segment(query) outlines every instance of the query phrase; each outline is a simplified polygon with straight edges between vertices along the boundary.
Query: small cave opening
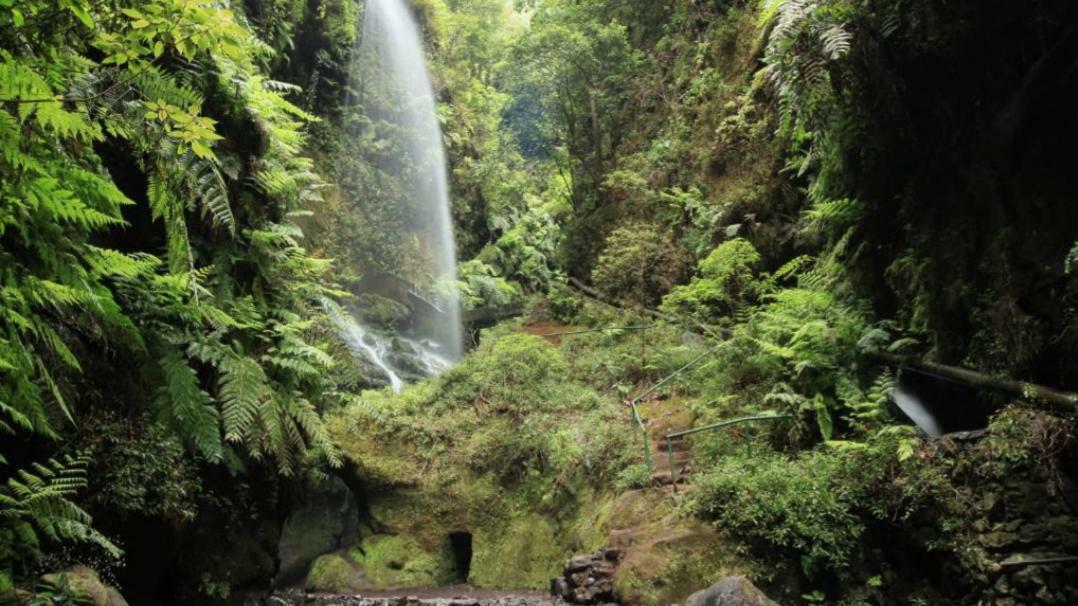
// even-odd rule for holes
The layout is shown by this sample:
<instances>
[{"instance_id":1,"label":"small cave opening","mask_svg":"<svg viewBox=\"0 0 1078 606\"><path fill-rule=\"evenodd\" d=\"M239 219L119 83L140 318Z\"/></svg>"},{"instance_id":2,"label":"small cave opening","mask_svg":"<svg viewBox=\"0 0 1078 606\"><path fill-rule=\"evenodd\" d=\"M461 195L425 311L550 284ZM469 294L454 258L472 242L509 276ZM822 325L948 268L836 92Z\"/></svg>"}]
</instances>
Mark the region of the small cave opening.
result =
<instances>
[{"instance_id":1,"label":"small cave opening","mask_svg":"<svg viewBox=\"0 0 1078 606\"><path fill-rule=\"evenodd\" d=\"M464 531L456 531L449 534L449 545L454 561L456 573L456 580L461 583L466 583L469 577L472 557L472 533Z\"/></svg>"}]
</instances>

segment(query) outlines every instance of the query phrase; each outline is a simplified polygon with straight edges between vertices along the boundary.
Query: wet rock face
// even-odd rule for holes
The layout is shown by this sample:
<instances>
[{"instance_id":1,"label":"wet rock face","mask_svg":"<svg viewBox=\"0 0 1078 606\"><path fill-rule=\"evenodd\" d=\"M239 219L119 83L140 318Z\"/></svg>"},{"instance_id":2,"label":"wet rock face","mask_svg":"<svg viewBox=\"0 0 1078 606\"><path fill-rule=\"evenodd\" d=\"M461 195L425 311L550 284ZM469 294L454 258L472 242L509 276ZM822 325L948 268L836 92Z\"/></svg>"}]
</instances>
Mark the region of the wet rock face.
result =
<instances>
[{"instance_id":1,"label":"wet rock face","mask_svg":"<svg viewBox=\"0 0 1078 606\"><path fill-rule=\"evenodd\" d=\"M779 606L776 602L772 601L749 581L745 577L735 576L724 578L708 588L692 594L686 601L686 606Z\"/></svg>"},{"instance_id":2,"label":"wet rock face","mask_svg":"<svg viewBox=\"0 0 1078 606\"><path fill-rule=\"evenodd\" d=\"M355 521L359 515L355 498L344 482L335 477L318 482L308 482L304 489L304 505L290 514L284 525L278 545L278 559L280 563L275 584L280 587L299 582L307 575L312 562L318 557L353 544L356 538Z\"/></svg>"},{"instance_id":3,"label":"wet rock face","mask_svg":"<svg viewBox=\"0 0 1078 606\"><path fill-rule=\"evenodd\" d=\"M551 580L551 593L568 602L576 604L588 604L611 603L615 601L613 586L614 573L621 560L622 552L616 549L608 549L588 555L575 556L566 563L562 576Z\"/></svg>"}]
</instances>

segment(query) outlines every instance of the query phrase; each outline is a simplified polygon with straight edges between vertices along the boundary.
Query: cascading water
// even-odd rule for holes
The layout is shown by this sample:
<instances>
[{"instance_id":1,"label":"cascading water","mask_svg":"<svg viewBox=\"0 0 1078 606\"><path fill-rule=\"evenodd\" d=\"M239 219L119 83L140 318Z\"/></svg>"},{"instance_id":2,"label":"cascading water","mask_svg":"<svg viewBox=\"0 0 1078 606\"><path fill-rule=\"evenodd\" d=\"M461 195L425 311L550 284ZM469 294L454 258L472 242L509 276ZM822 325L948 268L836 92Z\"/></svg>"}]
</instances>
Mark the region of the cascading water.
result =
<instances>
[{"instance_id":1,"label":"cascading water","mask_svg":"<svg viewBox=\"0 0 1078 606\"><path fill-rule=\"evenodd\" d=\"M914 393L898 385L892 390L891 395L897 406L923 431L932 438L940 437L943 433L937 420Z\"/></svg>"},{"instance_id":2,"label":"cascading water","mask_svg":"<svg viewBox=\"0 0 1078 606\"><path fill-rule=\"evenodd\" d=\"M362 272L375 271L388 273L413 286L408 296L424 303L425 316L413 318L410 341L399 335L392 338L419 351L419 364L434 373L461 356L463 343L459 302L454 286L456 279L456 257L449 202L446 159L431 83L427 72L419 29L404 0L365 0L360 34L354 46L349 69L349 94L345 109L348 136L369 167L369 172L353 178L370 180L377 198L361 221L370 223L371 241L356 242L356 246L373 249L358 257L372 260L369 266L357 268ZM399 377L374 345L378 339L386 339L352 321L352 325L337 323L344 337L388 375L397 390Z\"/></svg>"},{"instance_id":3,"label":"cascading water","mask_svg":"<svg viewBox=\"0 0 1078 606\"><path fill-rule=\"evenodd\" d=\"M435 353L423 343L402 337L386 337L370 330L361 324L341 307L326 301L325 308L330 318L334 323L343 340L353 355L371 362L385 377L393 391L399 393L404 384L403 376L434 376L450 366L451 362Z\"/></svg>"}]
</instances>

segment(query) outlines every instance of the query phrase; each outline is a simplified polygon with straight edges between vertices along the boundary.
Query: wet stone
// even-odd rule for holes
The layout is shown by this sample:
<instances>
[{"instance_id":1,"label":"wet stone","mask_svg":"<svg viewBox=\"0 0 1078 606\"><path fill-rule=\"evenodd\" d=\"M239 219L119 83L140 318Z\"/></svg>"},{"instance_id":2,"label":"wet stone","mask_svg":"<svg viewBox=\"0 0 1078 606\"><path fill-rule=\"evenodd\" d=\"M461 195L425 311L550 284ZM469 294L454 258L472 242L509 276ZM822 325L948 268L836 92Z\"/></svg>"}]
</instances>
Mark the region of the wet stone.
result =
<instances>
[{"instance_id":1,"label":"wet stone","mask_svg":"<svg viewBox=\"0 0 1078 606\"><path fill-rule=\"evenodd\" d=\"M604 549L588 555L577 555L566 562L562 577L551 580L551 593L574 604L597 604L614 602L613 577L621 557L620 549Z\"/></svg>"}]
</instances>

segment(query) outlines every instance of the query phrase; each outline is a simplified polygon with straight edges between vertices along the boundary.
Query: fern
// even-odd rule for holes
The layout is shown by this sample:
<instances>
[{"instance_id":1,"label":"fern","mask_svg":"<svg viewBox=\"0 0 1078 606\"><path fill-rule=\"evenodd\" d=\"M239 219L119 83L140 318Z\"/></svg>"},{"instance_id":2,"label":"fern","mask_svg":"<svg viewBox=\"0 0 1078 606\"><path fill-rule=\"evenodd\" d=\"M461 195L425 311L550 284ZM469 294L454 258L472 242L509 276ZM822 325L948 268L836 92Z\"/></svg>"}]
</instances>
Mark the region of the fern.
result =
<instances>
[{"instance_id":1,"label":"fern","mask_svg":"<svg viewBox=\"0 0 1078 606\"><path fill-rule=\"evenodd\" d=\"M208 394L200 388L196 374L179 352L169 350L164 352L160 359L160 367L164 377L164 383L157 400L161 414L174 426L178 428L181 435L189 436L196 449L211 461L219 461L222 456L222 447L217 410L212 406L212 402Z\"/></svg>"},{"instance_id":2,"label":"fern","mask_svg":"<svg viewBox=\"0 0 1078 606\"><path fill-rule=\"evenodd\" d=\"M30 468L17 470L0 489L0 528L22 528L14 533L0 533L0 536L14 537L22 545L6 545L7 549L0 549L0 554L23 553L25 558L34 559L40 555L39 535L56 542L73 541L94 544L114 558L121 557L122 551L104 536L92 528L92 518L70 499L88 483L86 477L89 459L85 454L75 457L67 456L60 460L50 459L45 464L33 463Z\"/></svg>"},{"instance_id":3,"label":"fern","mask_svg":"<svg viewBox=\"0 0 1078 606\"><path fill-rule=\"evenodd\" d=\"M192 153L187 153L183 162L186 188L190 195L194 196L201 202L204 215L209 214L215 226L224 227L233 237L236 232L236 221L229 202L228 188L217 166L214 161L200 158Z\"/></svg>"}]
</instances>

